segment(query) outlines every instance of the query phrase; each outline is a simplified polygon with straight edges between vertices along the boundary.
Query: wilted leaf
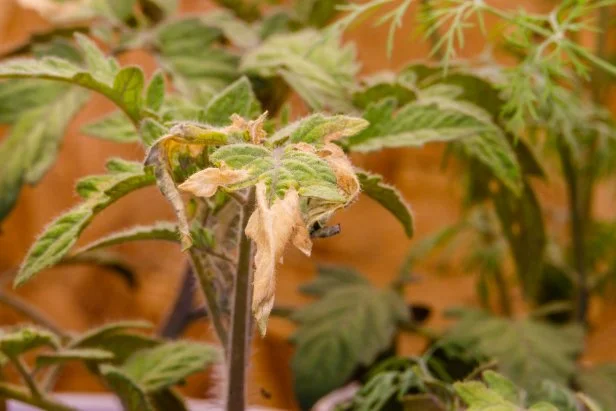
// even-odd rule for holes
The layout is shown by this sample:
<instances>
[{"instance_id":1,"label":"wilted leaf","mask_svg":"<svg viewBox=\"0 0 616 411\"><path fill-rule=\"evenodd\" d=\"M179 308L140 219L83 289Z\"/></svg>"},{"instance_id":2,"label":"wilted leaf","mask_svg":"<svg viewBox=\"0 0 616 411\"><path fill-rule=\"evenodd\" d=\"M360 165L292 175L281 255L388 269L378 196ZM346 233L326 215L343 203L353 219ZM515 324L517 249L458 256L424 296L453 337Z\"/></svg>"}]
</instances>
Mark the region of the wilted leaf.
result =
<instances>
[{"instance_id":1,"label":"wilted leaf","mask_svg":"<svg viewBox=\"0 0 616 411\"><path fill-rule=\"evenodd\" d=\"M409 238L412 237L414 229L413 222L413 216L410 207L403 198L400 192L394 187L383 182L382 177L378 175L362 171L356 172L361 185L362 192L379 203L394 215L403 226L406 234Z\"/></svg>"},{"instance_id":2,"label":"wilted leaf","mask_svg":"<svg viewBox=\"0 0 616 411\"><path fill-rule=\"evenodd\" d=\"M349 91L354 83L354 77L358 69L355 59L355 50L351 45L341 46L338 36L330 36L311 30L304 30L293 34L275 35L271 36L258 47L243 56L241 68L246 73L268 78L273 77L282 77L286 83L300 95L304 101L314 109L330 108L334 111L349 111L353 108L349 102Z\"/></svg>"},{"instance_id":3,"label":"wilted leaf","mask_svg":"<svg viewBox=\"0 0 616 411\"><path fill-rule=\"evenodd\" d=\"M105 175L89 177L78 182L77 192L87 200L67 212L52 222L38 238L31 247L14 281L15 286L22 285L40 271L57 263L66 255L95 215L120 198L129 193L143 187L154 184L155 180L151 170L146 169L138 172L112 172ZM134 163L140 168L139 163Z\"/></svg>"},{"instance_id":4,"label":"wilted leaf","mask_svg":"<svg viewBox=\"0 0 616 411\"><path fill-rule=\"evenodd\" d=\"M258 183L256 189L256 208L248 221L245 231L246 235L255 242L257 249L255 256L255 268L253 286L252 313L257 322L261 335L265 335L267 322L274 303L275 281L276 264L281 260L287 244L291 242L305 254L310 255L312 244L310 237L301 213L298 192L290 188L282 199L275 199L270 207L264 183Z\"/></svg>"},{"instance_id":5,"label":"wilted leaf","mask_svg":"<svg viewBox=\"0 0 616 411\"><path fill-rule=\"evenodd\" d=\"M297 347L292 361L295 391L302 408L308 409L324 395L341 386L347 381L358 366L368 366L384 351L391 345L399 322L408 320L408 311L404 302L400 296L389 289L379 290L367 284L353 282L346 286L339 286L330 291L320 300L298 310L292 315L292 319L301 325L291 338Z\"/></svg>"},{"instance_id":6,"label":"wilted leaf","mask_svg":"<svg viewBox=\"0 0 616 411\"><path fill-rule=\"evenodd\" d=\"M168 342L157 347L135 353L122 367L123 372L148 392L154 392L175 385L190 375L202 371L208 366L219 360L219 351L211 345L186 341L179 342Z\"/></svg>"},{"instance_id":7,"label":"wilted leaf","mask_svg":"<svg viewBox=\"0 0 616 411\"><path fill-rule=\"evenodd\" d=\"M85 125L81 130L85 134L94 137L106 140L123 143L129 143L138 142L140 139L134 125L128 117L122 111L116 111L99 119L94 122Z\"/></svg>"},{"instance_id":8,"label":"wilted leaf","mask_svg":"<svg viewBox=\"0 0 616 411\"><path fill-rule=\"evenodd\" d=\"M558 327L530 319L515 320L491 316L483 311L465 310L460 312L461 318L443 340L443 344L453 344L471 352L498 360L499 369L503 374L522 387L533 388L544 379L548 379L556 383L565 385L575 371L575 360L582 349L583 341L583 330L577 326Z\"/></svg>"},{"instance_id":9,"label":"wilted leaf","mask_svg":"<svg viewBox=\"0 0 616 411\"><path fill-rule=\"evenodd\" d=\"M9 357L15 357L33 349L45 346L56 349L60 347L60 342L58 337L49 331L37 327L27 326L12 330L2 330L0 333L0 352Z\"/></svg>"},{"instance_id":10,"label":"wilted leaf","mask_svg":"<svg viewBox=\"0 0 616 411\"><path fill-rule=\"evenodd\" d=\"M9 135L0 146L0 199L0 221L8 214L17 200L20 191L23 184L33 185L39 182L55 160L64 134L70 121L86 101L87 94L80 90L70 90L47 106L40 106L28 111L24 111L18 118Z\"/></svg>"},{"instance_id":11,"label":"wilted leaf","mask_svg":"<svg viewBox=\"0 0 616 411\"><path fill-rule=\"evenodd\" d=\"M221 147L210 156L210 160L214 165L219 166L223 163L231 169L236 170L246 170L250 176L241 182L224 186L226 190L233 191L263 182L267 185L271 204L276 197L282 197L290 187L297 190L300 196L320 198L326 200L345 203L345 199L339 191L336 182L336 176L326 161L320 158L315 154L301 150L294 146L276 148L272 150L262 146L247 144L232 144Z\"/></svg>"},{"instance_id":12,"label":"wilted leaf","mask_svg":"<svg viewBox=\"0 0 616 411\"><path fill-rule=\"evenodd\" d=\"M54 364L73 361L92 362L97 363L104 362L108 362L114 359L114 354L111 352L99 349L61 349L60 351L39 354L36 359L36 363L37 367L42 367Z\"/></svg>"},{"instance_id":13,"label":"wilted leaf","mask_svg":"<svg viewBox=\"0 0 616 411\"><path fill-rule=\"evenodd\" d=\"M67 2L52 0L17 0L22 7L34 10L47 20L57 23L65 24L77 21L82 21L91 18L95 15L95 10L91 7L89 1L83 0L71 1ZM100 2L101 0L96 0Z\"/></svg>"}]
</instances>

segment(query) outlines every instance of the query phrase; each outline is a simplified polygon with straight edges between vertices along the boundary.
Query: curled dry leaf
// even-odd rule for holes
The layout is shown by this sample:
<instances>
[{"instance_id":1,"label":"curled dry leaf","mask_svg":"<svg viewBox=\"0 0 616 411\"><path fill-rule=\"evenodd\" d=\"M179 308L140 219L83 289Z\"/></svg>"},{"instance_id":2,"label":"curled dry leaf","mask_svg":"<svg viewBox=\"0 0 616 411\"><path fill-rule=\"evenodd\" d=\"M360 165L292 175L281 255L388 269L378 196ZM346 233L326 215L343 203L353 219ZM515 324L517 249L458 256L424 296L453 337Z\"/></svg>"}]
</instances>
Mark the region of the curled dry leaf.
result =
<instances>
[{"instance_id":1,"label":"curled dry leaf","mask_svg":"<svg viewBox=\"0 0 616 411\"><path fill-rule=\"evenodd\" d=\"M253 291L252 311L257 323L261 334L265 336L267 320L274 303L275 281L275 274L276 264L281 261L285 247L290 242L307 255L310 255L312 243L300 210L299 195L294 189L288 190L283 199L277 198L270 207L268 202L266 185L260 182L256 187L256 209L250 217L246 229L246 235L255 242L257 249L255 256L255 267Z\"/></svg>"},{"instance_id":2,"label":"curled dry leaf","mask_svg":"<svg viewBox=\"0 0 616 411\"><path fill-rule=\"evenodd\" d=\"M255 144L259 144L267 137L267 133L264 129L264 124L268 114L267 110L263 113L255 120L248 120L234 113L231 117L232 124L227 129L228 132L248 132L252 143Z\"/></svg>"},{"instance_id":3,"label":"curled dry leaf","mask_svg":"<svg viewBox=\"0 0 616 411\"><path fill-rule=\"evenodd\" d=\"M338 186L345 194L349 200L347 204L355 199L359 193L360 189L360 184L353 167L350 161L342 149L334 143L326 143L323 148L318 151L318 155L327 161L327 162L334 172L336 176Z\"/></svg>"},{"instance_id":4,"label":"curled dry leaf","mask_svg":"<svg viewBox=\"0 0 616 411\"><path fill-rule=\"evenodd\" d=\"M58 0L16 0L21 7L34 10L47 20L57 23L65 23L88 19L93 17L93 10L90 6L92 2L91 0L57 1Z\"/></svg>"},{"instance_id":5,"label":"curled dry leaf","mask_svg":"<svg viewBox=\"0 0 616 411\"><path fill-rule=\"evenodd\" d=\"M250 174L244 170L235 170L229 169L223 162L219 168L208 168L198 172L189 177L186 181L179 186L180 190L189 192L198 197L210 197L214 195L219 187L240 182L248 178Z\"/></svg>"}]
</instances>

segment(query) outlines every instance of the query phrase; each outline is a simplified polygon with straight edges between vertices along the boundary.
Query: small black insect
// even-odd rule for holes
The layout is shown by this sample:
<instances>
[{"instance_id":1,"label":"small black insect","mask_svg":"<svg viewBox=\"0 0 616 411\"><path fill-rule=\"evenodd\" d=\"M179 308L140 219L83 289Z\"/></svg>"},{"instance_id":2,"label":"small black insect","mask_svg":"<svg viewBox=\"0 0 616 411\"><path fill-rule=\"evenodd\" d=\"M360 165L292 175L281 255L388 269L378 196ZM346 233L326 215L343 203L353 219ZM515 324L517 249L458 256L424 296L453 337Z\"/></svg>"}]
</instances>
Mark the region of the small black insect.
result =
<instances>
[{"instance_id":1,"label":"small black insect","mask_svg":"<svg viewBox=\"0 0 616 411\"><path fill-rule=\"evenodd\" d=\"M313 224L310 230L310 238L326 238L334 236L341 232L341 228L339 224L332 226L323 226L318 222Z\"/></svg>"}]
</instances>

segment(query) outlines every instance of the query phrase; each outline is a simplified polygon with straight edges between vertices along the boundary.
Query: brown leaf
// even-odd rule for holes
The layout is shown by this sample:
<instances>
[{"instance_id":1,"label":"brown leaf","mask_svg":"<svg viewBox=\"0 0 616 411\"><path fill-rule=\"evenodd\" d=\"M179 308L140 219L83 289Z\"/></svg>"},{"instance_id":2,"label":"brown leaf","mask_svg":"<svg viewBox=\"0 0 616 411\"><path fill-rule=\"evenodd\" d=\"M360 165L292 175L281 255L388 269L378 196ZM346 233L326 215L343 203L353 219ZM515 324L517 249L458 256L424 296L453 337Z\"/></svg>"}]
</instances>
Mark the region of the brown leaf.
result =
<instances>
[{"instance_id":1,"label":"brown leaf","mask_svg":"<svg viewBox=\"0 0 616 411\"><path fill-rule=\"evenodd\" d=\"M192 175L183 183L178 187L183 191L189 192L198 197L210 197L214 195L219 187L240 182L249 177L249 173L245 170L235 170L229 169L224 163L218 168L208 168L200 171Z\"/></svg>"},{"instance_id":2,"label":"brown leaf","mask_svg":"<svg viewBox=\"0 0 616 411\"><path fill-rule=\"evenodd\" d=\"M240 132L247 131L251 138L251 142L254 144L259 144L267 137L267 133L264 129L264 124L268 114L267 110L255 120L247 120L237 114L233 114L231 117L232 124L226 128L228 132Z\"/></svg>"},{"instance_id":3,"label":"brown leaf","mask_svg":"<svg viewBox=\"0 0 616 411\"><path fill-rule=\"evenodd\" d=\"M318 155L326 161L333 170L336 177L339 188L344 192L348 199L347 204L356 198L360 191L360 184L353 167L347 156L341 148L335 144L331 143L327 143L318 151Z\"/></svg>"},{"instance_id":4,"label":"brown leaf","mask_svg":"<svg viewBox=\"0 0 616 411\"><path fill-rule=\"evenodd\" d=\"M267 188L263 182L256 185L256 209L249 219L246 229L246 235L255 242L257 249L255 256L255 271L254 276L252 310L261 334L265 336L267 320L274 303L276 264L282 261L282 256L287 245L290 241L305 254L310 255L312 243L304 221L301 214L298 193L293 189L288 190L283 199L276 199L270 208L267 198Z\"/></svg>"}]
</instances>

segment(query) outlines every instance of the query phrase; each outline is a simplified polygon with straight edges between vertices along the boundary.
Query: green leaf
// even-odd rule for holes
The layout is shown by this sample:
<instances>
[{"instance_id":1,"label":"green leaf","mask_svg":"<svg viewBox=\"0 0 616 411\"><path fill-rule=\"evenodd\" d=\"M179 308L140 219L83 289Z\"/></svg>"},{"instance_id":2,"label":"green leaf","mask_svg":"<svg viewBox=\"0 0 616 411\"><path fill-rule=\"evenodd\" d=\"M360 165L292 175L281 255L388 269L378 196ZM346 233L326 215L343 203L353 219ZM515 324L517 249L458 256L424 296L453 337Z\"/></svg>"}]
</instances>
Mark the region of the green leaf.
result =
<instances>
[{"instance_id":1,"label":"green leaf","mask_svg":"<svg viewBox=\"0 0 616 411\"><path fill-rule=\"evenodd\" d=\"M522 172L521 167L516 158L516 154L502 133L494 133L488 132L461 140L460 143L466 155L476 159L487 167L493 174L497 178L503 183L505 187L512 191L515 195L520 196L523 190Z\"/></svg>"},{"instance_id":2,"label":"green leaf","mask_svg":"<svg viewBox=\"0 0 616 411\"><path fill-rule=\"evenodd\" d=\"M114 363L122 363L129 357L138 351L155 347L163 342L160 340L140 333L136 333L130 330L137 329L149 329L153 327L150 323L142 321L123 321L121 322L107 324L103 326L87 332L71 342L70 347L77 349L84 349L88 348L101 349L113 353L114 357Z\"/></svg>"},{"instance_id":3,"label":"green leaf","mask_svg":"<svg viewBox=\"0 0 616 411\"><path fill-rule=\"evenodd\" d=\"M147 169L136 172L113 172L109 174L82 179L78 184L77 192L87 200L70 210L55 220L48 226L31 247L14 281L15 286L21 286L40 271L57 263L66 255L95 215L120 198L131 192L155 183L155 178L151 170Z\"/></svg>"},{"instance_id":4,"label":"green leaf","mask_svg":"<svg viewBox=\"0 0 616 411\"><path fill-rule=\"evenodd\" d=\"M575 360L582 350L584 334L582 328L577 326L558 327L529 319L515 320L491 316L483 312L474 310L465 310L460 312L461 318L445 337L443 344L464 347L473 353L497 360L499 364L499 370L517 384L527 388L536 388L542 380L547 379L564 386L575 371Z\"/></svg>"},{"instance_id":5,"label":"green leaf","mask_svg":"<svg viewBox=\"0 0 616 411\"><path fill-rule=\"evenodd\" d=\"M541 382L539 388L530 392L531 399L541 400L555 406L560 411L579 411L578 402L575 393L565 387L546 380Z\"/></svg>"},{"instance_id":6,"label":"green leaf","mask_svg":"<svg viewBox=\"0 0 616 411\"><path fill-rule=\"evenodd\" d=\"M301 285L299 289L302 293L319 297L323 296L327 293L341 287L352 285L369 285L370 283L358 272L351 268L340 266L318 266L318 275L312 282Z\"/></svg>"},{"instance_id":7,"label":"green leaf","mask_svg":"<svg viewBox=\"0 0 616 411\"><path fill-rule=\"evenodd\" d=\"M458 382L453 385L456 392L469 407L467 411L519 411L520 407L515 404L508 401L497 392L490 389L480 382L476 381L471 381L467 382Z\"/></svg>"},{"instance_id":8,"label":"green leaf","mask_svg":"<svg viewBox=\"0 0 616 411\"><path fill-rule=\"evenodd\" d=\"M136 130L134 125L126 115L120 111L116 111L99 119L94 122L87 124L81 129L82 133L86 134L90 136L106 140L123 143L129 143L138 142L140 138Z\"/></svg>"},{"instance_id":9,"label":"green leaf","mask_svg":"<svg viewBox=\"0 0 616 411\"><path fill-rule=\"evenodd\" d=\"M232 114L237 114L244 118L249 119L257 117L262 111L260 104L253 91L249 81L246 77L242 77L227 87L211 99L207 106L202 120L208 124L220 126L227 125Z\"/></svg>"},{"instance_id":10,"label":"green leaf","mask_svg":"<svg viewBox=\"0 0 616 411\"><path fill-rule=\"evenodd\" d=\"M507 239L515 261L517 274L524 288L525 294L533 298L538 294L537 286L540 282L543 271L543 264L547 241L544 222L541 207L534 191L528 182L524 182L522 195L518 197L509 190L501 188L496 192L491 194L502 229Z\"/></svg>"},{"instance_id":11,"label":"green leaf","mask_svg":"<svg viewBox=\"0 0 616 411\"><path fill-rule=\"evenodd\" d=\"M136 320L138 321L123 321L106 324L97 328L88 331L75 339L71 345L74 347L95 347L101 344L110 336L126 332L132 329L150 329L154 326L146 321Z\"/></svg>"},{"instance_id":12,"label":"green leaf","mask_svg":"<svg viewBox=\"0 0 616 411\"><path fill-rule=\"evenodd\" d=\"M295 188L301 196L318 198L330 201L343 203L345 199L338 189L336 177L327 162L320 158L316 154L303 151L293 146L281 147L272 150L262 146L249 144L231 144L217 149L210 157L210 161L218 167L224 162L231 169L248 171L247 179L238 183L226 185L225 190L233 191L254 185L263 181L267 186L270 193L270 204L277 197L283 198L289 188Z\"/></svg>"},{"instance_id":13,"label":"green leaf","mask_svg":"<svg viewBox=\"0 0 616 411\"><path fill-rule=\"evenodd\" d=\"M355 83L354 77L358 70L358 66L355 61L355 49L350 45L342 46L339 37L322 33L312 30L305 30L290 34L272 35L259 46L243 56L241 68L245 73L267 78L274 77L282 77L291 88L295 90L310 107L317 110L330 107L333 111L348 112L352 110L349 91Z\"/></svg>"},{"instance_id":14,"label":"green leaf","mask_svg":"<svg viewBox=\"0 0 616 411\"><path fill-rule=\"evenodd\" d=\"M101 15L108 18L123 21L127 19L133 15L133 8L137 0L93 0L91 6L95 10Z\"/></svg>"},{"instance_id":15,"label":"green leaf","mask_svg":"<svg viewBox=\"0 0 616 411\"><path fill-rule=\"evenodd\" d=\"M368 126L368 122L360 118L342 115L330 116L326 116L317 113L297 121L281 129L271 136L269 140L273 143L287 139L291 143L298 143L302 142L310 144L321 144L328 141L350 136L358 133Z\"/></svg>"},{"instance_id":16,"label":"green leaf","mask_svg":"<svg viewBox=\"0 0 616 411\"><path fill-rule=\"evenodd\" d=\"M144 390L120 368L110 365L105 364L98 368L109 386L118 396L122 403L124 410L129 411L155 411Z\"/></svg>"},{"instance_id":17,"label":"green leaf","mask_svg":"<svg viewBox=\"0 0 616 411\"><path fill-rule=\"evenodd\" d=\"M21 115L27 111L53 103L60 96L68 91L68 85L42 80L30 80L12 79L0 82L0 123L5 124L11 124L18 120Z\"/></svg>"},{"instance_id":18,"label":"green leaf","mask_svg":"<svg viewBox=\"0 0 616 411\"><path fill-rule=\"evenodd\" d=\"M162 343L161 340L139 333L131 331L133 329L149 329L153 326L149 323L141 321L125 321L106 325L90 331L76 338L70 345L71 348L77 348L81 349L90 348L100 349L114 353L114 363L122 363L129 357L138 351L155 347Z\"/></svg>"},{"instance_id":19,"label":"green leaf","mask_svg":"<svg viewBox=\"0 0 616 411\"><path fill-rule=\"evenodd\" d=\"M112 271L120 276L127 284L127 286L134 289L137 285L138 280L136 274L130 265L126 263L125 259L121 255L104 251L92 251L64 257L57 265L91 265L95 265Z\"/></svg>"},{"instance_id":20,"label":"green leaf","mask_svg":"<svg viewBox=\"0 0 616 411\"><path fill-rule=\"evenodd\" d=\"M63 349L55 352L39 354L36 359L36 366L40 368L46 366L59 363L63 363L73 361L94 362L96 363L107 362L114 359L114 354L111 352L99 349Z\"/></svg>"},{"instance_id":21,"label":"green leaf","mask_svg":"<svg viewBox=\"0 0 616 411\"><path fill-rule=\"evenodd\" d=\"M0 64L0 78L23 78L55 80L78 85L100 93L107 97L119 107L136 123L140 120L142 107L144 80L143 72L137 67L127 67L120 70L116 61L110 58L106 58L93 42L82 35L76 34L77 41L84 54L88 69L84 69L69 61L54 57L46 57L42 59L19 58L6 61Z\"/></svg>"},{"instance_id":22,"label":"green leaf","mask_svg":"<svg viewBox=\"0 0 616 411\"><path fill-rule=\"evenodd\" d=\"M212 94L228 85L238 77L237 67L238 63L237 57L219 47L216 43L221 39L222 32L218 29L207 25L201 19L194 17L190 17L183 19L169 22L161 26L156 34L156 44L158 48L163 66L174 76L174 84L190 95L194 88L207 91Z\"/></svg>"},{"instance_id":23,"label":"green leaf","mask_svg":"<svg viewBox=\"0 0 616 411\"><path fill-rule=\"evenodd\" d=\"M176 390L170 389L165 389L150 394L149 399L153 406L157 411L166 411L170 410L177 411L188 411L187 406L182 397Z\"/></svg>"},{"instance_id":24,"label":"green leaf","mask_svg":"<svg viewBox=\"0 0 616 411\"><path fill-rule=\"evenodd\" d=\"M616 363L608 363L582 369L577 376L577 381L582 391L593 399L606 411L616 409Z\"/></svg>"},{"instance_id":25,"label":"green leaf","mask_svg":"<svg viewBox=\"0 0 616 411\"><path fill-rule=\"evenodd\" d=\"M389 98L395 99L398 106L402 106L416 99L416 94L413 89L403 82L399 81L394 77L385 73L383 74L378 74L362 79L362 88L353 93L353 104L359 108L366 109L370 104L379 102L384 99Z\"/></svg>"},{"instance_id":26,"label":"green leaf","mask_svg":"<svg viewBox=\"0 0 616 411\"><path fill-rule=\"evenodd\" d=\"M159 111L163 104L165 95L165 82L164 75L161 71L157 71L152 78L148 86L146 93L146 107L150 109L155 112Z\"/></svg>"},{"instance_id":27,"label":"green leaf","mask_svg":"<svg viewBox=\"0 0 616 411\"><path fill-rule=\"evenodd\" d=\"M82 90L66 90L64 96L57 98L51 105L37 107L31 110L23 112L17 120L9 135L0 146L0 199L0 220L6 217L16 202L22 185L27 184L33 185L39 182L54 162L66 129L70 121L86 101L87 95Z\"/></svg>"},{"instance_id":28,"label":"green leaf","mask_svg":"<svg viewBox=\"0 0 616 411\"><path fill-rule=\"evenodd\" d=\"M219 360L219 351L211 345L186 341L166 343L154 348L137 352L123 365L122 369L132 380L136 382L148 392L154 392L174 385L184 380L187 376L202 371L208 366Z\"/></svg>"},{"instance_id":29,"label":"green leaf","mask_svg":"<svg viewBox=\"0 0 616 411\"><path fill-rule=\"evenodd\" d=\"M304 25L308 25L320 28L328 24L338 13L337 7L345 2L341 0L296 0L294 3L294 10L296 15Z\"/></svg>"},{"instance_id":30,"label":"green leaf","mask_svg":"<svg viewBox=\"0 0 616 411\"><path fill-rule=\"evenodd\" d=\"M370 126L360 133L348 139L348 147L354 151L368 152L385 148L408 147L418 147L430 142L445 142L489 134L501 134L500 130L481 109L471 104L437 97L407 104L393 116L396 103L394 99L389 98L369 106L364 114L364 118L370 122Z\"/></svg>"},{"instance_id":31,"label":"green leaf","mask_svg":"<svg viewBox=\"0 0 616 411\"><path fill-rule=\"evenodd\" d=\"M293 371L295 391L302 408L309 408L321 397L344 384L358 366L369 366L378 355L390 347L399 322L407 320L408 311L404 302L399 295L389 289L379 290L367 284L352 283L346 286L339 286L330 291L320 300L293 313L292 319L301 325L291 338L296 347L291 366Z\"/></svg>"},{"instance_id":32,"label":"green leaf","mask_svg":"<svg viewBox=\"0 0 616 411\"><path fill-rule=\"evenodd\" d=\"M9 357L16 357L28 351L45 346L57 349L60 345L59 338L54 334L44 329L32 326L27 326L11 331L3 330L0 334L0 352Z\"/></svg>"},{"instance_id":33,"label":"green leaf","mask_svg":"<svg viewBox=\"0 0 616 411\"><path fill-rule=\"evenodd\" d=\"M386 208L402 224L408 238L412 237L414 231L413 216L410 207L403 198L400 192L394 187L383 182L382 176L362 171L358 171L357 176L361 185L362 192Z\"/></svg>"},{"instance_id":34,"label":"green leaf","mask_svg":"<svg viewBox=\"0 0 616 411\"><path fill-rule=\"evenodd\" d=\"M517 405L521 403L521 394L520 390L512 381L500 374L490 370L486 370L482 375L483 380L485 381L489 388L497 393L506 400Z\"/></svg>"},{"instance_id":35,"label":"green leaf","mask_svg":"<svg viewBox=\"0 0 616 411\"><path fill-rule=\"evenodd\" d=\"M133 241L154 240L168 241L175 242L179 242L179 238L176 224L172 222L159 222L150 226L137 226L130 229L117 232L111 234L86 245L78 249L74 254L75 255L115 245Z\"/></svg>"},{"instance_id":36,"label":"green leaf","mask_svg":"<svg viewBox=\"0 0 616 411\"><path fill-rule=\"evenodd\" d=\"M148 147L152 146L155 142L168 133L168 129L163 125L155 120L147 118L142 121L139 132L142 142Z\"/></svg>"}]
</instances>

